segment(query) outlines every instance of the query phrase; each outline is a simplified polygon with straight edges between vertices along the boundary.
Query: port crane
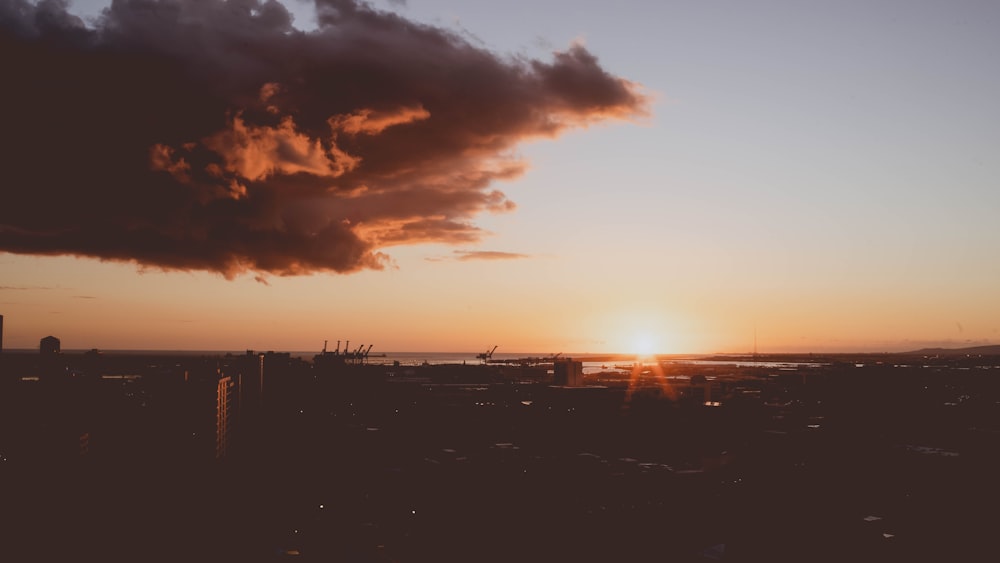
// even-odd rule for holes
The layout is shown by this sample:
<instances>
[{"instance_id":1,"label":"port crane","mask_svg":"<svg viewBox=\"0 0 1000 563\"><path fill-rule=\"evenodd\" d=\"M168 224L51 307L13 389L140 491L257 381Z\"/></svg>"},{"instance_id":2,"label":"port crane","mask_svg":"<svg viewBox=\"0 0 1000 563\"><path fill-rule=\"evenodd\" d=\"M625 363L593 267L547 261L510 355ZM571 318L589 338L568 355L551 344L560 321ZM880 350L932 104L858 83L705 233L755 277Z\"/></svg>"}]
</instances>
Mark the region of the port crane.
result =
<instances>
[{"instance_id":1,"label":"port crane","mask_svg":"<svg viewBox=\"0 0 1000 563\"><path fill-rule=\"evenodd\" d=\"M367 362L370 352L374 345L370 344L366 346L362 344L356 348L350 348L350 340L344 341L344 346L341 350L341 340L337 340L337 348L333 351L328 350L328 341L324 340L323 351L314 358L324 362L334 362L338 365L363 365Z\"/></svg>"},{"instance_id":2,"label":"port crane","mask_svg":"<svg viewBox=\"0 0 1000 563\"><path fill-rule=\"evenodd\" d=\"M492 349L485 352L477 355L478 359L482 360L483 363L487 363L492 357L495 350L497 349L498 345L495 345Z\"/></svg>"}]
</instances>

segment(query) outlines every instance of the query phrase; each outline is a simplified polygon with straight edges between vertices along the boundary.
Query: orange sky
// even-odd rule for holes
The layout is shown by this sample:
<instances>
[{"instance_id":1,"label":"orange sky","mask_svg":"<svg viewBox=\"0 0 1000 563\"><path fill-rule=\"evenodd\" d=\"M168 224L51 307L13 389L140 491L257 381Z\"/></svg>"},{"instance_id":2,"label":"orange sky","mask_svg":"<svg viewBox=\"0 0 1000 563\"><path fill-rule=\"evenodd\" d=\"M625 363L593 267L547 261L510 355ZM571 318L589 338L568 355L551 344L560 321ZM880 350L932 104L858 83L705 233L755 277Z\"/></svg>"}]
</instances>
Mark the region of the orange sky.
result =
<instances>
[{"instance_id":1,"label":"orange sky","mask_svg":"<svg viewBox=\"0 0 1000 563\"><path fill-rule=\"evenodd\" d=\"M3 114L8 138L0 212L0 299L5 348L36 348L41 337L55 334L67 349L320 350L324 340L371 344L378 351L485 351L539 353L628 352L692 353L737 352L760 351L892 351L1000 343L1000 232L997 228L1000 73L995 72L1000 9L991 4L924 2L904 12L851 0L812 11L790 1L768 10L741 4L627 2L563 11L558 3L526 3L534 18L493 2L373 2L367 19L346 12L315 17L309 5L289 3L293 15L225 12L212 2L183 3L187 20L147 20L116 12L121 32L168 59L113 58L80 50L75 58L33 47L45 38L27 24L3 60L21 85ZM62 24L67 34L101 25L89 19L108 3L97 0L74 3ZM185 22L201 22L201 43L186 40ZM49 79L77 97L53 97ZM106 52L128 51L133 43L111 43Z\"/></svg>"}]
</instances>

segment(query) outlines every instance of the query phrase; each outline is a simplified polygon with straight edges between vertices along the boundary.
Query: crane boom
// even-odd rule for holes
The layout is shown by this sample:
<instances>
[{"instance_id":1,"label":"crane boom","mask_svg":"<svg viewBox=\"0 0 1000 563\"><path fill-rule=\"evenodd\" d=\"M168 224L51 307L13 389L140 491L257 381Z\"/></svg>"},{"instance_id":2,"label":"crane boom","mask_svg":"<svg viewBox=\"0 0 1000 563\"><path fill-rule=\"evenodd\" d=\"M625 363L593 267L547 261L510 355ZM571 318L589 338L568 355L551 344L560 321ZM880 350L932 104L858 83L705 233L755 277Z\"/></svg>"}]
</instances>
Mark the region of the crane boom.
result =
<instances>
[{"instance_id":1,"label":"crane boom","mask_svg":"<svg viewBox=\"0 0 1000 563\"><path fill-rule=\"evenodd\" d=\"M482 360L484 364L492 357L495 350L497 349L498 345L495 345L492 349L482 353L476 355L477 358Z\"/></svg>"}]
</instances>

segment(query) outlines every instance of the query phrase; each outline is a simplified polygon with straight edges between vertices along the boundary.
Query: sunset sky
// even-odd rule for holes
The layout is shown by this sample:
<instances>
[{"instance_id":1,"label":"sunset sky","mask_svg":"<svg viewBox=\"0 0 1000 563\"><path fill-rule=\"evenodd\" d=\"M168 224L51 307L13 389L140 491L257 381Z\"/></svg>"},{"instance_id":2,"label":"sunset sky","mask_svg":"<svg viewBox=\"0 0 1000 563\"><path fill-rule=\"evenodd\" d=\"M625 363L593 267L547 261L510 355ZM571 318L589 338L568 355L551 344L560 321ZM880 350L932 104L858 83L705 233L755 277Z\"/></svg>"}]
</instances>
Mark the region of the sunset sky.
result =
<instances>
[{"instance_id":1,"label":"sunset sky","mask_svg":"<svg viewBox=\"0 0 1000 563\"><path fill-rule=\"evenodd\" d=\"M695 1L530 1L433 0L285 2L165 0L77 0L69 4L0 0L0 62L5 70L0 107L0 312L4 317L4 348L36 348L41 337L55 334L66 349L320 350L324 340L373 344L372 353L394 351L590 352L739 353L758 347L761 352L892 351L1000 343L1000 3L991 0Z\"/></svg>"}]
</instances>

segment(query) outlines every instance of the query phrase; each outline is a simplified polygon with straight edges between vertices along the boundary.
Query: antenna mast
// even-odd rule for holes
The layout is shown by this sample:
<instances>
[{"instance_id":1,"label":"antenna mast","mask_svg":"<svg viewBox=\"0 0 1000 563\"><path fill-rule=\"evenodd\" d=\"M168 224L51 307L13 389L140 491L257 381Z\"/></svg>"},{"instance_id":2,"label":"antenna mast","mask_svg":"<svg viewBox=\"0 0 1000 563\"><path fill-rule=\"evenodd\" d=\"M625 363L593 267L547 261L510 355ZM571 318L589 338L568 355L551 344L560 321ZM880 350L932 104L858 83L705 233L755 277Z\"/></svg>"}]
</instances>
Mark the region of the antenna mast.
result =
<instances>
[{"instance_id":1,"label":"antenna mast","mask_svg":"<svg viewBox=\"0 0 1000 563\"><path fill-rule=\"evenodd\" d=\"M757 330L755 325L754 330L754 339L753 360L754 364L756 364L757 360Z\"/></svg>"}]
</instances>

